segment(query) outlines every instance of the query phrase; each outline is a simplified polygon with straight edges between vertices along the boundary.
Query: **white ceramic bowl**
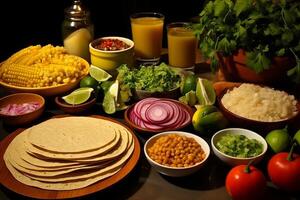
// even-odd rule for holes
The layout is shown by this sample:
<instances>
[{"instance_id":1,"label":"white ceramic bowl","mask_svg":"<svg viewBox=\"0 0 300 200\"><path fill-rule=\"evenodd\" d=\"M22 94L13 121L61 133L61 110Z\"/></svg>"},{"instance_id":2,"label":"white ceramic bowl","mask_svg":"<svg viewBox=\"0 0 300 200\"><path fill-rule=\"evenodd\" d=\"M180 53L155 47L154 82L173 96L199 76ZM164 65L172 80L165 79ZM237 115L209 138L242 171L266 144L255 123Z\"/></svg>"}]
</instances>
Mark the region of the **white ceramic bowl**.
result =
<instances>
[{"instance_id":1,"label":"white ceramic bowl","mask_svg":"<svg viewBox=\"0 0 300 200\"><path fill-rule=\"evenodd\" d=\"M267 143L263 137L256 133L250 130L239 128L226 128L228 129L223 129L215 133L211 139L211 143L212 149L214 153L219 159L223 161L229 165L234 166L238 165L247 164L252 160L254 160L253 163L257 163L262 159L266 152L268 147ZM241 158L230 156L218 150L216 146L215 146L218 140L224 135L229 133L232 134L243 135L250 139L255 139L262 143L263 147L263 152L258 155L254 157L246 158Z\"/></svg>"},{"instance_id":2,"label":"white ceramic bowl","mask_svg":"<svg viewBox=\"0 0 300 200\"><path fill-rule=\"evenodd\" d=\"M144 152L146 157L148 161L155 170L162 174L173 177L180 177L189 175L199 170L206 162L210 154L210 148L208 144L205 140L200 137L193 134L187 132L177 131L167 131L155 135L148 139L145 144L144 147ZM155 141L159 138L166 135L171 134L175 134L173 133L180 135L187 136L185 137L193 138L198 142L205 153L205 158L200 162L192 166L188 167L171 167L160 164L155 161L151 159L147 152L147 149L152 146Z\"/></svg>"}]
</instances>

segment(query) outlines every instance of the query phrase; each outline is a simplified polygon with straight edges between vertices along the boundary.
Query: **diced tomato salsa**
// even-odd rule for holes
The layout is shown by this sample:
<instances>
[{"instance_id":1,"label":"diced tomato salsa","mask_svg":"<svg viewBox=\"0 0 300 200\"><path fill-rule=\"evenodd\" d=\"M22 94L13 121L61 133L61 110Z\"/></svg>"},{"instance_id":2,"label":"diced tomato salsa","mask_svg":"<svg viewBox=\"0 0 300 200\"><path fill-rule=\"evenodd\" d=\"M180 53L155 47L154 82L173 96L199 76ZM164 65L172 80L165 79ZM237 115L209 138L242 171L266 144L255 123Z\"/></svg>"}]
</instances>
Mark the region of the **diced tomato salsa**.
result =
<instances>
[{"instance_id":1,"label":"diced tomato salsa","mask_svg":"<svg viewBox=\"0 0 300 200\"><path fill-rule=\"evenodd\" d=\"M96 45L95 48L100 50L107 51L112 51L121 50L129 48L129 45L122 41L118 39L102 39L98 42L100 43Z\"/></svg>"}]
</instances>

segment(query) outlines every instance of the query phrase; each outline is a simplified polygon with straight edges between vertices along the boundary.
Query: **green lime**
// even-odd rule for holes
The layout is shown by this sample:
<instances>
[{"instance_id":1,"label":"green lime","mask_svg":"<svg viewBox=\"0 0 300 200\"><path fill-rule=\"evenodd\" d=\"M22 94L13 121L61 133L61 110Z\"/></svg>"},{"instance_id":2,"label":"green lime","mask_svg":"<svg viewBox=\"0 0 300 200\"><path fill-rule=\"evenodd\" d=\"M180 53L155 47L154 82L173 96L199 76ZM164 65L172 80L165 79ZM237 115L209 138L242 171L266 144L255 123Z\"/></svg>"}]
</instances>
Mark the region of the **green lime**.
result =
<instances>
[{"instance_id":1,"label":"green lime","mask_svg":"<svg viewBox=\"0 0 300 200\"><path fill-rule=\"evenodd\" d=\"M107 114L112 114L116 112L117 110L117 104L119 89L119 83L117 79L109 88L108 90L105 94L102 105L104 110Z\"/></svg>"},{"instance_id":2,"label":"green lime","mask_svg":"<svg viewBox=\"0 0 300 200\"><path fill-rule=\"evenodd\" d=\"M216 95L214 90L212 82L206 79L198 78L196 88L196 96L198 100L199 104L204 105L212 105L214 104L216 99Z\"/></svg>"},{"instance_id":3,"label":"green lime","mask_svg":"<svg viewBox=\"0 0 300 200\"><path fill-rule=\"evenodd\" d=\"M83 87L89 87L95 89L97 88L98 84L99 84L97 80L90 76L88 76L84 77L82 80L81 78L80 85L81 89Z\"/></svg>"},{"instance_id":4,"label":"green lime","mask_svg":"<svg viewBox=\"0 0 300 200\"><path fill-rule=\"evenodd\" d=\"M283 151L287 149L290 143L290 137L287 131L287 128L283 128L285 129L278 129L271 131L267 134L265 138L267 143L274 153L282 152Z\"/></svg>"},{"instance_id":5,"label":"green lime","mask_svg":"<svg viewBox=\"0 0 300 200\"><path fill-rule=\"evenodd\" d=\"M188 105L188 102L186 96L181 96L178 100L183 103L187 105Z\"/></svg>"},{"instance_id":6,"label":"green lime","mask_svg":"<svg viewBox=\"0 0 300 200\"><path fill-rule=\"evenodd\" d=\"M105 94L113 83L115 82L112 81L106 81L101 83L101 87L104 93Z\"/></svg>"},{"instance_id":7,"label":"green lime","mask_svg":"<svg viewBox=\"0 0 300 200\"><path fill-rule=\"evenodd\" d=\"M194 74L190 74L188 75L187 75L183 78L181 90L182 95L184 95L190 91L196 91L197 80L197 76Z\"/></svg>"},{"instance_id":8,"label":"green lime","mask_svg":"<svg viewBox=\"0 0 300 200\"><path fill-rule=\"evenodd\" d=\"M196 93L194 90L191 90L185 94L186 100L188 103L188 105L193 106L196 104L197 104L197 100Z\"/></svg>"},{"instance_id":9,"label":"green lime","mask_svg":"<svg viewBox=\"0 0 300 200\"><path fill-rule=\"evenodd\" d=\"M193 116L192 121L193 126L195 130L202 134L207 133L213 133L213 132L226 127L228 123L226 119L223 115L215 106L211 105L201 105L203 106L198 106L196 111Z\"/></svg>"},{"instance_id":10,"label":"green lime","mask_svg":"<svg viewBox=\"0 0 300 200\"><path fill-rule=\"evenodd\" d=\"M117 79L110 87L108 91L108 93L109 93L114 97L116 102L117 102L119 90L119 82Z\"/></svg>"},{"instance_id":11,"label":"green lime","mask_svg":"<svg viewBox=\"0 0 300 200\"><path fill-rule=\"evenodd\" d=\"M103 101L102 105L105 112L105 113L110 114L112 114L116 112L116 103L113 95L108 92L107 92L104 97L103 100Z\"/></svg>"},{"instance_id":12,"label":"green lime","mask_svg":"<svg viewBox=\"0 0 300 200\"><path fill-rule=\"evenodd\" d=\"M99 82L101 82L106 81L112 77L111 75L104 70L100 68L93 65L91 65L89 69L89 72L90 76L97 80Z\"/></svg>"},{"instance_id":13,"label":"green lime","mask_svg":"<svg viewBox=\"0 0 300 200\"><path fill-rule=\"evenodd\" d=\"M62 97L62 98L65 102L69 104L74 105L80 104L85 102L90 98L91 94L94 89L92 88L86 87L84 88L80 88L74 91L68 95Z\"/></svg>"},{"instance_id":14,"label":"green lime","mask_svg":"<svg viewBox=\"0 0 300 200\"><path fill-rule=\"evenodd\" d=\"M300 128L295 134L293 138L293 139L297 141L297 142L300 147Z\"/></svg>"}]
</instances>

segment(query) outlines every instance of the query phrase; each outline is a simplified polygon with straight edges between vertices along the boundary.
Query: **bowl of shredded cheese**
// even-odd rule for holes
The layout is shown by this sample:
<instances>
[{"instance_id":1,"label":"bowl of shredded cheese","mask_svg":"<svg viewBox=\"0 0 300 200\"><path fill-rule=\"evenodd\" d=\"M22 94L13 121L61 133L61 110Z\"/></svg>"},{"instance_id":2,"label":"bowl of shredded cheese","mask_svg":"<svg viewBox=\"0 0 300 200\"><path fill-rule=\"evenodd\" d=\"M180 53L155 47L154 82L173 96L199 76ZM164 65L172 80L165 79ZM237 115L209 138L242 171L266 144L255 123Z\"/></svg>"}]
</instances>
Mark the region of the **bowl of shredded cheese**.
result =
<instances>
[{"instance_id":1,"label":"bowl of shredded cheese","mask_svg":"<svg viewBox=\"0 0 300 200\"><path fill-rule=\"evenodd\" d=\"M274 89L269 87L259 85L244 83L237 86L225 89L218 97L218 101L220 109L228 120L235 125L239 127L244 127L251 128L262 131L271 130L283 127L293 122L299 118L300 104L298 100L292 95L284 91Z\"/></svg>"}]
</instances>

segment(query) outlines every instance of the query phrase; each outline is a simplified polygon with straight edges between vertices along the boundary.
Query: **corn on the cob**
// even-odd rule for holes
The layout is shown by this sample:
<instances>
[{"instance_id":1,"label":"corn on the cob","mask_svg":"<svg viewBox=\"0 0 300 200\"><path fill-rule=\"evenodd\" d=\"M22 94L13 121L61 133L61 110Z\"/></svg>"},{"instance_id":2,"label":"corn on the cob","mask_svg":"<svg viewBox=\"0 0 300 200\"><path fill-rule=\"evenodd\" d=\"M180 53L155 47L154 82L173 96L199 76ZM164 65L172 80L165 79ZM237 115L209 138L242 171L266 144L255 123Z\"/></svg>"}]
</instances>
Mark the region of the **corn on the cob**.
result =
<instances>
[{"instance_id":1,"label":"corn on the cob","mask_svg":"<svg viewBox=\"0 0 300 200\"><path fill-rule=\"evenodd\" d=\"M31 65L37 63L51 63L51 60L54 55L57 55L66 54L66 50L62 47L58 46L55 47L49 44L41 48L37 54L30 59L24 64L29 65Z\"/></svg>"},{"instance_id":2,"label":"corn on the cob","mask_svg":"<svg viewBox=\"0 0 300 200\"><path fill-rule=\"evenodd\" d=\"M31 49L24 50L24 49L16 53L1 65L0 70L0 80L11 85L34 88L37 87L41 87L52 86L74 82L84 76L88 73L88 63L83 59L79 57L71 55L68 55L63 47L53 47L52 45L48 45L41 48L33 50L29 47L27 47Z\"/></svg>"},{"instance_id":3,"label":"corn on the cob","mask_svg":"<svg viewBox=\"0 0 300 200\"><path fill-rule=\"evenodd\" d=\"M13 63L17 63L21 61L24 58L30 57L30 54L33 52L37 52L40 48L41 50L41 45L37 45L33 46L30 46L23 49L15 53L5 61L5 62L9 64Z\"/></svg>"}]
</instances>

